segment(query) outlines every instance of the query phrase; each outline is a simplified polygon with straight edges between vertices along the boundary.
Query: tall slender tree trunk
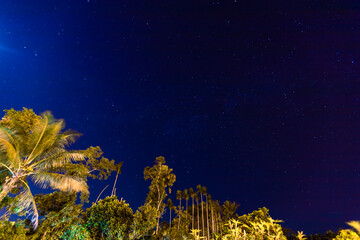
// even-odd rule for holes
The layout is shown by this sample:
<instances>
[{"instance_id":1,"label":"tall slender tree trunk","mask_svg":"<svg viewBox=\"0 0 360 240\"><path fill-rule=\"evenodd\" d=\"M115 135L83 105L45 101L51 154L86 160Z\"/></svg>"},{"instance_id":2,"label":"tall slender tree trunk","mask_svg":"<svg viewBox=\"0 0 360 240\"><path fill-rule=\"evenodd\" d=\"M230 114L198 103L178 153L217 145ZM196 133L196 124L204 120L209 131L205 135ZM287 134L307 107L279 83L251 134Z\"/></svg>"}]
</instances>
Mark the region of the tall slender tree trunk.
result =
<instances>
[{"instance_id":1,"label":"tall slender tree trunk","mask_svg":"<svg viewBox=\"0 0 360 240\"><path fill-rule=\"evenodd\" d=\"M201 198L201 202L202 216L202 223L203 237L205 237L205 231L204 216L203 201L203 196L201 192L200 194Z\"/></svg>"},{"instance_id":2,"label":"tall slender tree trunk","mask_svg":"<svg viewBox=\"0 0 360 240\"><path fill-rule=\"evenodd\" d=\"M212 226L212 233L216 232L215 231L214 221L213 210L213 206L212 201L210 205L211 210L211 214Z\"/></svg>"},{"instance_id":3,"label":"tall slender tree trunk","mask_svg":"<svg viewBox=\"0 0 360 240\"><path fill-rule=\"evenodd\" d=\"M198 226L198 230L200 230L200 221L199 206L199 202L197 198L197 218L198 222L197 220Z\"/></svg>"},{"instance_id":4,"label":"tall slender tree trunk","mask_svg":"<svg viewBox=\"0 0 360 240\"><path fill-rule=\"evenodd\" d=\"M217 214L216 210L218 209L215 209L214 217L215 223L215 230L216 234L220 233L218 231L218 223Z\"/></svg>"},{"instance_id":5,"label":"tall slender tree trunk","mask_svg":"<svg viewBox=\"0 0 360 240\"><path fill-rule=\"evenodd\" d=\"M179 210L179 217L178 228L178 232L180 228L181 212L181 201L180 199Z\"/></svg>"},{"instance_id":6,"label":"tall slender tree trunk","mask_svg":"<svg viewBox=\"0 0 360 240\"><path fill-rule=\"evenodd\" d=\"M111 196L113 196L117 193L115 193L116 187L115 189L117 181L119 173L118 171L114 182L114 183L112 191Z\"/></svg>"},{"instance_id":7,"label":"tall slender tree trunk","mask_svg":"<svg viewBox=\"0 0 360 240\"><path fill-rule=\"evenodd\" d=\"M155 232L157 236L159 228L160 215L157 219L156 231Z\"/></svg>"},{"instance_id":8,"label":"tall slender tree trunk","mask_svg":"<svg viewBox=\"0 0 360 240\"><path fill-rule=\"evenodd\" d=\"M170 211L170 221L169 219L170 226L170 230L171 228L171 208Z\"/></svg>"},{"instance_id":9,"label":"tall slender tree trunk","mask_svg":"<svg viewBox=\"0 0 360 240\"><path fill-rule=\"evenodd\" d=\"M192 229L194 229L194 199L192 196Z\"/></svg>"},{"instance_id":10,"label":"tall slender tree trunk","mask_svg":"<svg viewBox=\"0 0 360 240\"><path fill-rule=\"evenodd\" d=\"M218 216L219 220L219 225L221 240L222 238L222 223L220 211Z\"/></svg>"},{"instance_id":11,"label":"tall slender tree trunk","mask_svg":"<svg viewBox=\"0 0 360 240\"><path fill-rule=\"evenodd\" d=\"M187 221L188 211L188 199L186 199L186 219Z\"/></svg>"},{"instance_id":12,"label":"tall slender tree trunk","mask_svg":"<svg viewBox=\"0 0 360 240\"><path fill-rule=\"evenodd\" d=\"M210 235L209 222L208 207L208 196L206 195L205 194L206 198L206 211L207 225L207 232L208 240L210 240Z\"/></svg>"}]
</instances>

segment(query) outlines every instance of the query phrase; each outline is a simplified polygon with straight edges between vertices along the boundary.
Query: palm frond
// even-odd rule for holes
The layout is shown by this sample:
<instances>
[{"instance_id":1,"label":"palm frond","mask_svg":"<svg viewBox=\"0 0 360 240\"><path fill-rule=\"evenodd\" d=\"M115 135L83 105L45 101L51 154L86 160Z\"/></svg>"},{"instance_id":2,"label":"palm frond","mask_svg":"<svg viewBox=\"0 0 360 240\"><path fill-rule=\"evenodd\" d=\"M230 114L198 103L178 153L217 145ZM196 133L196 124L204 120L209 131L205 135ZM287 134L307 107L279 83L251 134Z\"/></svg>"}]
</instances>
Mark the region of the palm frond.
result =
<instances>
[{"instance_id":1,"label":"palm frond","mask_svg":"<svg viewBox=\"0 0 360 240\"><path fill-rule=\"evenodd\" d=\"M40 151L39 150L38 147L41 141L43 141L43 137L48 126L49 122L48 116L47 118L46 116L41 120L41 124L39 124L33 127L29 146L30 146L31 151L29 154L29 155L25 161L25 164L27 164L33 161L33 155L36 156L36 152Z\"/></svg>"},{"instance_id":2,"label":"palm frond","mask_svg":"<svg viewBox=\"0 0 360 240\"><path fill-rule=\"evenodd\" d=\"M85 179L89 174L89 170L86 166L82 164L67 163L62 165L59 167L39 169L35 165L34 174L38 174L36 173L44 171L51 173L57 173L69 176L72 176L78 179Z\"/></svg>"},{"instance_id":3,"label":"palm frond","mask_svg":"<svg viewBox=\"0 0 360 240\"><path fill-rule=\"evenodd\" d=\"M19 161L19 157L17 157L19 153L16 146L16 143L8 131L4 128L0 127L0 162L8 164L11 167L18 167L20 163Z\"/></svg>"},{"instance_id":4,"label":"palm frond","mask_svg":"<svg viewBox=\"0 0 360 240\"><path fill-rule=\"evenodd\" d=\"M31 175L31 178L34 180L35 184L36 184L43 188L47 188L49 187L53 189L57 189L61 191L63 191L70 192L68 191L82 192L87 194L89 193L88 186L84 180L80 178L73 176L58 173L48 172L41 172Z\"/></svg>"},{"instance_id":5,"label":"palm frond","mask_svg":"<svg viewBox=\"0 0 360 240\"><path fill-rule=\"evenodd\" d=\"M63 121L58 121L54 122L50 122L45 130L45 132L41 140L41 144L43 147L45 149L51 146L53 146L54 142L61 136L61 131L64 127L64 125Z\"/></svg>"},{"instance_id":6,"label":"palm frond","mask_svg":"<svg viewBox=\"0 0 360 240\"><path fill-rule=\"evenodd\" d=\"M71 176L75 176L80 179L85 178L88 176L89 172L89 170L85 165L81 164L77 164L69 163L70 164L66 164L59 168L55 168L50 171L51 172L63 173L63 174Z\"/></svg>"},{"instance_id":7,"label":"palm frond","mask_svg":"<svg viewBox=\"0 0 360 240\"><path fill-rule=\"evenodd\" d=\"M42 170L58 168L62 167L67 164L71 163L73 161L81 161L85 159L85 155L81 153L75 152L67 152L65 151L58 154L50 155L50 156L43 159L38 160L38 161L31 164L30 166L34 169L38 170Z\"/></svg>"},{"instance_id":8,"label":"palm frond","mask_svg":"<svg viewBox=\"0 0 360 240\"><path fill-rule=\"evenodd\" d=\"M35 229L37 228L38 224L38 218L39 216L34 197L33 196L28 185L24 182L25 183L25 187L24 188L17 197L16 210L19 213L24 213L29 216L31 216L31 221Z\"/></svg>"},{"instance_id":9,"label":"palm frond","mask_svg":"<svg viewBox=\"0 0 360 240\"><path fill-rule=\"evenodd\" d=\"M33 150L32 159L28 159L27 163L36 162L40 160L38 159L43 159L53 155L61 153L66 151L65 147L75 142L80 135L80 134L74 131L66 131L65 133L61 133L65 125L63 120L56 120L58 121L53 120L52 116L46 116L49 118L47 125L45 121L42 125L46 125L46 129L39 127L33 131L33 135L32 144L35 150ZM35 140L38 139L38 141Z\"/></svg>"},{"instance_id":10,"label":"palm frond","mask_svg":"<svg viewBox=\"0 0 360 240\"><path fill-rule=\"evenodd\" d=\"M0 151L4 153L8 159L5 160L12 162L11 161L14 159L16 159L16 156L17 152L13 145L9 142L3 139L0 139Z\"/></svg>"},{"instance_id":11,"label":"palm frond","mask_svg":"<svg viewBox=\"0 0 360 240\"><path fill-rule=\"evenodd\" d=\"M38 146L38 152L35 158L37 158L37 159L33 161L38 161L38 159L46 158L52 155L58 154L66 151L65 148L71 144L76 141L76 140L80 134L75 134L71 135L59 134L54 134L57 136L56 137L46 140L46 142L42 143L41 146ZM47 139L47 136L43 137Z\"/></svg>"},{"instance_id":12,"label":"palm frond","mask_svg":"<svg viewBox=\"0 0 360 240\"><path fill-rule=\"evenodd\" d=\"M351 221L346 223L348 224L348 225L352 227L359 233L360 233L360 222L358 221Z\"/></svg>"},{"instance_id":13,"label":"palm frond","mask_svg":"<svg viewBox=\"0 0 360 240\"><path fill-rule=\"evenodd\" d=\"M48 158L52 156L61 154L67 151L66 150L66 149L54 147L51 147L47 149L44 149L42 153L40 153L34 158L33 162L37 162L42 160L43 159Z\"/></svg>"},{"instance_id":14,"label":"palm frond","mask_svg":"<svg viewBox=\"0 0 360 240\"><path fill-rule=\"evenodd\" d=\"M41 124L43 129L39 128L34 131L33 136L34 136L31 143L33 144L33 149L27 161L27 163L30 163L40 156L45 154L49 151L54 149L54 144L56 141L61 135L61 129L62 131L64 125L62 121L51 122L45 121L44 124ZM60 148L58 149L62 149L64 148Z\"/></svg>"},{"instance_id":15,"label":"palm frond","mask_svg":"<svg viewBox=\"0 0 360 240\"><path fill-rule=\"evenodd\" d=\"M11 142L13 144L15 142L13 137L11 135L10 130L9 130L5 128L0 126L0 139L5 139L7 141Z\"/></svg>"},{"instance_id":16,"label":"palm frond","mask_svg":"<svg viewBox=\"0 0 360 240\"><path fill-rule=\"evenodd\" d=\"M60 138L58 138L56 144L61 147L63 148L72 144L76 142L76 141L82 134L79 133L73 130L67 130L62 134L61 133Z\"/></svg>"}]
</instances>

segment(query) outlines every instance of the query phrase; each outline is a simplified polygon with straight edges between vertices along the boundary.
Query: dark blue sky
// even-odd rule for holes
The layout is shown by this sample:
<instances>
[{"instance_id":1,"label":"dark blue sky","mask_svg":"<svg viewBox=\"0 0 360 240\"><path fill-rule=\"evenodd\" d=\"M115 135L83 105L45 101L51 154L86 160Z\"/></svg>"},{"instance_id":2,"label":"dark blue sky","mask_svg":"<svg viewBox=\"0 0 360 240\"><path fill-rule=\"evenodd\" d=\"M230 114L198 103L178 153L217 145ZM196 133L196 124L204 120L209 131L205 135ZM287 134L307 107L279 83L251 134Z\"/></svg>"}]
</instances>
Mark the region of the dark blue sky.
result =
<instances>
[{"instance_id":1,"label":"dark blue sky","mask_svg":"<svg viewBox=\"0 0 360 240\"><path fill-rule=\"evenodd\" d=\"M143 167L152 165L156 156L163 155L177 176L176 189L194 187L198 184L205 185L214 199L240 202L239 214L245 214L263 206L269 207L271 216L285 221L284 226L310 233L345 227L345 221L359 220L360 191L356 188L360 185L360 80L359 76L360 4L357 0L342 4L335 1L277 1L259 2L242 0L222 1L136 1L132 0L102 1L30 1L2 0L0 6L0 109L29 107L38 113L50 109L57 118L65 118L68 127L85 134L74 147L80 149L92 145L100 145L108 158L124 161L123 171L118 184L118 195L125 198L135 210L145 200L148 183L143 180ZM104 186L113 183L114 175L109 182L90 182L93 202ZM110 194L110 189L103 194Z\"/></svg>"}]
</instances>

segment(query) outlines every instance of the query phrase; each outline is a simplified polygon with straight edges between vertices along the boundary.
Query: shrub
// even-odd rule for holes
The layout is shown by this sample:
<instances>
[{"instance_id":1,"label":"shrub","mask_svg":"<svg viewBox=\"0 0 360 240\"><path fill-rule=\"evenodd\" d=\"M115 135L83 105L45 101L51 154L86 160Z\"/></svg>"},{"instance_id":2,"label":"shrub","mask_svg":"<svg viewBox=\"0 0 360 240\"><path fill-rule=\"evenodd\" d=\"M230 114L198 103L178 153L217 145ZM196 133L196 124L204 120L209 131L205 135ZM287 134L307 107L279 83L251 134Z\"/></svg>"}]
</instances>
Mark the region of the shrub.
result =
<instances>
[{"instance_id":1,"label":"shrub","mask_svg":"<svg viewBox=\"0 0 360 240\"><path fill-rule=\"evenodd\" d=\"M99 201L98 203L94 203L90 208L88 208L85 214L85 222L90 234L93 239L104 239L108 240L113 239L127 239L129 234L132 223L134 218L132 209L124 201L119 201L116 196L112 196Z\"/></svg>"}]
</instances>

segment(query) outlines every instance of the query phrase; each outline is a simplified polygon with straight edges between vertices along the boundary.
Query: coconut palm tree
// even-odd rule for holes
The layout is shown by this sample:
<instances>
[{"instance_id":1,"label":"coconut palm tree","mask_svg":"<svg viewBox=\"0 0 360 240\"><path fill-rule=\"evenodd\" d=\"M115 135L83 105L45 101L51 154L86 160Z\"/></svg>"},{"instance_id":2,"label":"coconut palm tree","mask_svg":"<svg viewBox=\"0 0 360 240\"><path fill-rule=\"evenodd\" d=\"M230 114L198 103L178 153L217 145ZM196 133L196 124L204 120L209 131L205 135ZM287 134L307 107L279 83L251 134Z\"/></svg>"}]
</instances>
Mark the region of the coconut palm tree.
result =
<instances>
[{"instance_id":1,"label":"coconut palm tree","mask_svg":"<svg viewBox=\"0 0 360 240\"><path fill-rule=\"evenodd\" d=\"M190 187L189 192L190 196L192 199L192 229L194 229L194 201L195 193L192 187L191 189Z\"/></svg>"},{"instance_id":2,"label":"coconut palm tree","mask_svg":"<svg viewBox=\"0 0 360 240\"><path fill-rule=\"evenodd\" d=\"M22 125L17 121L6 115L0 123L0 161L1 173L8 175L0 180L1 185L0 202L14 189L22 189L17 197L17 206L18 212L25 212L32 216L32 222L35 229L38 223L38 213L32 192L27 182L29 178L37 185L43 188L49 187L63 191L72 191L88 193L88 187L84 177L87 173L87 168L82 165L75 164L71 161L79 161L84 160L85 155L77 151L67 151L65 147L75 142L79 134L73 131L67 131L63 132L65 125L63 120L55 120L50 112L45 112L33 121Z\"/></svg>"}]
</instances>

